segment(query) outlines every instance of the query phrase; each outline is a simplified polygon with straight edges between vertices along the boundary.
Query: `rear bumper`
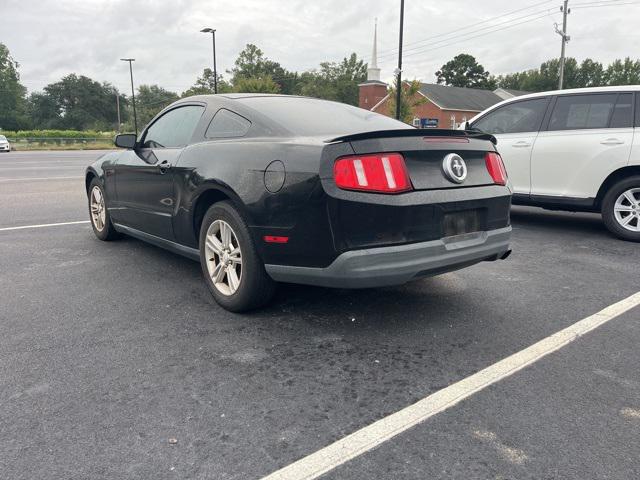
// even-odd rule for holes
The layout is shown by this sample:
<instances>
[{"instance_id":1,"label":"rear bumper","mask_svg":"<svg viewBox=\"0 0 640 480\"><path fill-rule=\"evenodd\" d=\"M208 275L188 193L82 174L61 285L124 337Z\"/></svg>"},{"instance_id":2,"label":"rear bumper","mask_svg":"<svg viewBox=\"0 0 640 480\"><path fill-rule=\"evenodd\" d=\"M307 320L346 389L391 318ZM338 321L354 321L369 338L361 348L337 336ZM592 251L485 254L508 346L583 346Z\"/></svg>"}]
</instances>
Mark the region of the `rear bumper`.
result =
<instances>
[{"instance_id":1,"label":"rear bumper","mask_svg":"<svg viewBox=\"0 0 640 480\"><path fill-rule=\"evenodd\" d=\"M417 277L430 276L466 267L485 260L496 260L508 253L512 228L509 226L504 228L430 241L401 245L348 251L341 254L328 266L323 268L277 265L265 265L266 271L275 281L341 288L368 288L403 284Z\"/></svg>"}]
</instances>

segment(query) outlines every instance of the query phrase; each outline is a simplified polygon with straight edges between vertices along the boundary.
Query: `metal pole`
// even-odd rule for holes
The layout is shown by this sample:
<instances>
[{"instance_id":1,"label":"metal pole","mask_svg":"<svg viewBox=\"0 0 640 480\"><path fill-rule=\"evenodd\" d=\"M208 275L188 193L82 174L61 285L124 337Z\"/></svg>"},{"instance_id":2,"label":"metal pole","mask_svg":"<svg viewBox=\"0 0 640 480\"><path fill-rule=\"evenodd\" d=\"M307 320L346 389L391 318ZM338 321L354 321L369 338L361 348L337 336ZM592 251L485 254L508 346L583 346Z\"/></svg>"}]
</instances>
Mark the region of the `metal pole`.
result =
<instances>
[{"instance_id":1,"label":"metal pole","mask_svg":"<svg viewBox=\"0 0 640 480\"><path fill-rule=\"evenodd\" d=\"M402 87L401 83L402 75L402 58L403 36L404 8L404 0L401 0L400 11L400 19L399 42L399 51L397 72L396 95L396 119L400 121L401 103L401 91Z\"/></svg>"},{"instance_id":2,"label":"metal pole","mask_svg":"<svg viewBox=\"0 0 640 480\"><path fill-rule=\"evenodd\" d=\"M565 64L565 49L567 41L569 40L569 36L567 34L567 16L569 12L568 5L568 0L564 0L564 4L562 9L563 13L563 23L562 32L559 32L561 36L562 40L561 49L561 53L559 70L559 90L563 89L564 72Z\"/></svg>"},{"instance_id":3,"label":"metal pole","mask_svg":"<svg viewBox=\"0 0 640 480\"><path fill-rule=\"evenodd\" d=\"M119 97L119 93L116 93L116 97L117 115L117 129L118 133L120 133L121 119L120 106Z\"/></svg>"},{"instance_id":4,"label":"metal pole","mask_svg":"<svg viewBox=\"0 0 640 480\"><path fill-rule=\"evenodd\" d=\"M214 85L214 93L217 94L218 92L217 83L217 79L216 58L216 51L215 34L216 31L214 29L212 33L213 43L213 63Z\"/></svg>"},{"instance_id":5,"label":"metal pole","mask_svg":"<svg viewBox=\"0 0 640 480\"><path fill-rule=\"evenodd\" d=\"M136 137L138 133L137 118L135 100L135 96L133 79L132 66L132 62L136 60L132 58L122 58L121 61L125 61L129 63L130 71L131 86L132 98L133 108L134 120L134 124Z\"/></svg>"},{"instance_id":6,"label":"metal pole","mask_svg":"<svg viewBox=\"0 0 640 480\"><path fill-rule=\"evenodd\" d=\"M134 123L135 131L136 137L138 133L137 118L136 110L135 95L133 80L132 67L132 61L134 60L129 60L130 72L131 83L132 97L133 108L134 118Z\"/></svg>"}]
</instances>

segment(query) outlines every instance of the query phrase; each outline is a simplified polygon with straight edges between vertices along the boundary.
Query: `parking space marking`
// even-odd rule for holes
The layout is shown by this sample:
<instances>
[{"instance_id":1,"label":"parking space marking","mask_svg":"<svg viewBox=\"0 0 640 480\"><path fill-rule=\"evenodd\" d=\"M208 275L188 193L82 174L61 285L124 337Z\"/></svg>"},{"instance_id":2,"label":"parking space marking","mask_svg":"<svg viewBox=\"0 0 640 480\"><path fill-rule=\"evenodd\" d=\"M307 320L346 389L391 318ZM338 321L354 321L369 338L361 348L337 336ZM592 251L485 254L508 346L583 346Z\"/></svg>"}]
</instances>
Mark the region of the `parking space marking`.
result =
<instances>
[{"instance_id":1,"label":"parking space marking","mask_svg":"<svg viewBox=\"0 0 640 480\"><path fill-rule=\"evenodd\" d=\"M49 180L72 179L83 179L83 176L55 176L51 177L27 177L5 178L0 178L0 182L5 181L20 181L43 180Z\"/></svg>"},{"instance_id":2,"label":"parking space marking","mask_svg":"<svg viewBox=\"0 0 640 480\"><path fill-rule=\"evenodd\" d=\"M381 419L325 447L318 451L266 476L261 480L309 480L314 479L367 452L435 415L448 409L485 388L510 376L576 340L586 334L635 307L640 305L640 291L629 297L573 324L506 358L399 411Z\"/></svg>"},{"instance_id":3,"label":"parking space marking","mask_svg":"<svg viewBox=\"0 0 640 480\"><path fill-rule=\"evenodd\" d=\"M82 221L63 222L59 223L43 224L31 225L12 227L8 227L0 228L0 231L7 231L27 229L38 228L51 227L58 226L71 225L82 224L86 224L90 222L89 220L84 220Z\"/></svg>"}]
</instances>

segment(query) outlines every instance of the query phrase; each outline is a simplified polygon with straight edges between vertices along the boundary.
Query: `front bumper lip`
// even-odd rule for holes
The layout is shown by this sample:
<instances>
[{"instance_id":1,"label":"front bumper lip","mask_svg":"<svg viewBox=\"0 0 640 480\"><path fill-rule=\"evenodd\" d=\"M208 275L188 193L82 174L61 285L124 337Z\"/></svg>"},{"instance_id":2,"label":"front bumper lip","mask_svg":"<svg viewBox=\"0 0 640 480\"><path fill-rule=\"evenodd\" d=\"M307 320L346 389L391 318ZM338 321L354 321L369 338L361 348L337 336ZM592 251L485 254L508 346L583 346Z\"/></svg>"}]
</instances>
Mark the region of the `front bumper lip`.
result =
<instances>
[{"instance_id":1,"label":"front bumper lip","mask_svg":"<svg viewBox=\"0 0 640 480\"><path fill-rule=\"evenodd\" d=\"M479 232L431 241L402 245L348 251L338 256L328 267L320 268L265 264L266 271L275 281L341 288L368 288L403 284L417 277L430 276L466 267L482 261L499 259L509 252L509 244L512 228L508 227L484 232Z\"/></svg>"}]
</instances>

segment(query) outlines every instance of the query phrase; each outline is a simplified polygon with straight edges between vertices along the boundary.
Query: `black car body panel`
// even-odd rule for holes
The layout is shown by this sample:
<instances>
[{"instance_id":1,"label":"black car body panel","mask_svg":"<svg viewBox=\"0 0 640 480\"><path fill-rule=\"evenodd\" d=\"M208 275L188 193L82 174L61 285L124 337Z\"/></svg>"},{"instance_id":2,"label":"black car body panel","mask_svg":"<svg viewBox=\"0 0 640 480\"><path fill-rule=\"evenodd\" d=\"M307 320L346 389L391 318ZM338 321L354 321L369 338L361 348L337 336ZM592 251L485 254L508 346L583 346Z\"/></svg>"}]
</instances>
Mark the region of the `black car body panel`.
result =
<instances>
[{"instance_id":1,"label":"black car body panel","mask_svg":"<svg viewBox=\"0 0 640 480\"><path fill-rule=\"evenodd\" d=\"M495 149L491 136L450 130L419 130L371 112L345 110L345 115L362 116L362 121L353 121L352 130L345 129L351 122L337 121L336 131L297 132L277 110L277 102L295 102L294 118L313 102L334 103L296 97L243 95L197 96L174 103L152 120L151 125L166 113L183 106L202 106L202 113L190 139L184 146L172 148L144 147L146 130L141 134L138 148L106 154L87 169L87 186L94 176L102 180L107 198L107 207L117 229L194 258L198 248L200 222L208 207L216 201L229 199L245 219L262 260L267 265L319 269L329 267L344 252L435 241L446 237L445 216L453 212L474 212L477 232L509 229L510 187L495 185L486 168L484 154ZM337 187L333 178L333 164L339 157L370 152L397 152L403 154L414 189L397 195L344 190ZM214 117L223 108L247 121L247 131L241 136L208 138ZM468 178L462 186L448 181L442 173L442 156L452 152L462 155L468 164ZM509 249L503 241L497 251L473 258L471 262L497 258ZM287 244L263 242L265 235L289 237ZM302 130L309 130L314 125L303 125Z\"/></svg>"}]
</instances>

